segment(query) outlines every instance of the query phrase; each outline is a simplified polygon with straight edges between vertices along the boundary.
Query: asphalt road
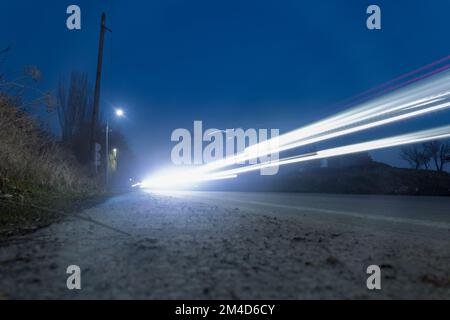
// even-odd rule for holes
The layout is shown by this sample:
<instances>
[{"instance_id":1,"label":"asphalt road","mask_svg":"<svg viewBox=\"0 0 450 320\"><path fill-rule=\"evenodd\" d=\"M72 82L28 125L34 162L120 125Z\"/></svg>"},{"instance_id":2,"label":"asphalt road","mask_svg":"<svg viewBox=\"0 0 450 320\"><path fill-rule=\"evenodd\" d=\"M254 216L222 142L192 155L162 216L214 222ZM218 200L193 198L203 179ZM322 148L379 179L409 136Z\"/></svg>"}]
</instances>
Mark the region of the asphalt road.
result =
<instances>
[{"instance_id":1,"label":"asphalt road","mask_svg":"<svg viewBox=\"0 0 450 320\"><path fill-rule=\"evenodd\" d=\"M263 299L403 299L426 298L450 299L450 198L328 195L269 193L192 192L146 192L140 191L113 198L104 203L28 236L13 239L0 245L0 298L9 299L35 298L64 299ZM366 267L374 264L380 266L382 274L382 290L369 291L366 286ZM82 270L82 290L68 290L66 286L66 267L77 264Z\"/></svg>"},{"instance_id":2,"label":"asphalt road","mask_svg":"<svg viewBox=\"0 0 450 320\"><path fill-rule=\"evenodd\" d=\"M257 209L253 212L268 214L280 217L288 215L292 217L308 217L318 221L323 221L327 223L372 227L379 231L395 230L402 231L410 231L415 234L422 233L427 237L436 237L443 240L450 240L450 198L444 197L387 196L371 195L306 194L292 193L260 193L238 192L180 192L159 192L163 195L169 195L189 200L195 199L204 202L224 206L233 206L245 210Z\"/></svg>"}]
</instances>

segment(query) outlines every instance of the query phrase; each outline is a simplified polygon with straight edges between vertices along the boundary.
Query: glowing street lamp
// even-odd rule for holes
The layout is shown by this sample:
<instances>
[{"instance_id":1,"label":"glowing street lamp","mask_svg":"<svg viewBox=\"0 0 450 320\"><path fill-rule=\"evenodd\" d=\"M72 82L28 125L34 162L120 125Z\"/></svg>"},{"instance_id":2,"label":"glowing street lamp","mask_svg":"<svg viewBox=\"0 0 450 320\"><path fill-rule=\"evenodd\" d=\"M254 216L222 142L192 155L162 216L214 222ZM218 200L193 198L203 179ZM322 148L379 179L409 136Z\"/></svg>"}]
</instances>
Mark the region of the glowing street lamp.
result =
<instances>
[{"instance_id":1,"label":"glowing street lamp","mask_svg":"<svg viewBox=\"0 0 450 320\"><path fill-rule=\"evenodd\" d=\"M105 145L105 158L106 162L105 169L105 184L106 188L108 187L109 169L109 130L110 132L109 125L109 120L107 116L106 124ZM115 111L115 116L118 118L122 118L126 115L125 114L124 110L120 108L116 108ZM114 149L113 152L117 154L117 149Z\"/></svg>"},{"instance_id":2,"label":"glowing street lamp","mask_svg":"<svg viewBox=\"0 0 450 320\"><path fill-rule=\"evenodd\" d=\"M124 110L119 108L120 109L116 109L115 112L116 116L119 117L123 117L124 115Z\"/></svg>"}]
</instances>

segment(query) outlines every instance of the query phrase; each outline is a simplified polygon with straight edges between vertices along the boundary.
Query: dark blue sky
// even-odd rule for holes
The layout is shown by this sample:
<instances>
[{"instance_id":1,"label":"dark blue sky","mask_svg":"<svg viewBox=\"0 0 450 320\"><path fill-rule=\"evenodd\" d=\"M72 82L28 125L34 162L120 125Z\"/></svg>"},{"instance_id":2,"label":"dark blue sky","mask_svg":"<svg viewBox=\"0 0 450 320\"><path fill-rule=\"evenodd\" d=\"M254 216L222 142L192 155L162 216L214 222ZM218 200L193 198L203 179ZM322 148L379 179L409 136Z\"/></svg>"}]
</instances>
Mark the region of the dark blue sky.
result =
<instances>
[{"instance_id":1,"label":"dark blue sky","mask_svg":"<svg viewBox=\"0 0 450 320\"><path fill-rule=\"evenodd\" d=\"M192 128L193 120L203 120L206 128L278 128L285 132L342 110L334 105L339 101L413 69L450 54L450 0L410 0L382 1L346 0L274 1L211 0L189 1L172 0L150 1L88 0L57 1L51 0L31 1L0 1L0 48L12 43L12 51L4 67L10 73L24 65L35 64L41 69L44 77L41 88L55 90L60 75L66 75L72 70L87 71L94 84L100 14L103 9L107 14L107 24L114 31L106 37L102 109L112 103L127 109L128 119L119 125L129 139L135 151L144 163L152 164L170 161L170 134L176 127ZM448 123L449 112L427 116L407 123L370 131L353 138L339 139L340 143L356 141ZM78 4L82 10L82 31L70 31L65 28L66 9L69 4ZM382 31L370 31L365 28L366 9L369 4L378 4L382 10ZM375 159L401 165L395 150L373 152Z\"/></svg>"}]
</instances>

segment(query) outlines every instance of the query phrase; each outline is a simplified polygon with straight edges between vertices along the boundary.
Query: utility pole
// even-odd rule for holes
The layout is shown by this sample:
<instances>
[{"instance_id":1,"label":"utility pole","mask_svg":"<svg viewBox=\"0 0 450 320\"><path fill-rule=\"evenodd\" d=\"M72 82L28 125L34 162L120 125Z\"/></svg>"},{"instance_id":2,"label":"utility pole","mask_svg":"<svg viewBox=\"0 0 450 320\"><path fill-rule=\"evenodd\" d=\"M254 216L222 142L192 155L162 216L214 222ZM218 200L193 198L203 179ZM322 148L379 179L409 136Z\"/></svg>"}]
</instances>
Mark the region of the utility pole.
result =
<instances>
[{"instance_id":1,"label":"utility pole","mask_svg":"<svg viewBox=\"0 0 450 320\"><path fill-rule=\"evenodd\" d=\"M93 161L95 164L95 129L97 124L99 111L100 97L101 80L103 59L103 54L105 31L107 30L113 32L105 26L106 21L106 14L102 13L101 19L100 38L98 53L98 58L97 67L95 88L94 95L94 100L92 116L91 122L90 143L90 154L94 157ZM105 159L107 164L108 159Z\"/></svg>"}]
</instances>

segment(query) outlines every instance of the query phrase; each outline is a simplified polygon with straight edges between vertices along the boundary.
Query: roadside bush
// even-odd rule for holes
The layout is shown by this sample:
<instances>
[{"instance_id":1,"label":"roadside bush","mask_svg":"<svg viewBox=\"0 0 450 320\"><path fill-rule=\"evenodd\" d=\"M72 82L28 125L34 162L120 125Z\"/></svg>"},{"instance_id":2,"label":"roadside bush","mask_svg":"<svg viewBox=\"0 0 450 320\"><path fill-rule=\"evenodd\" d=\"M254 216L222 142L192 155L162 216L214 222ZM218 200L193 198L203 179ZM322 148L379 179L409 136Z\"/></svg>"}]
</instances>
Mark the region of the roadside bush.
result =
<instances>
[{"instance_id":1,"label":"roadside bush","mask_svg":"<svg viewBox=\"0 0 450 320\"><path fill-rule=\"evenodd\" d=\"M17 107L18 101L5 94L0 94L0 187L5 194L7 188L23 188L27 189L31 186L44 187L58 192L73 191L85 191L96 187L96 182L89 178L86 169L80 166L73 155L61 145L49 134L40 127L39 123L24 111Z\"/></svg>"}]
</instances>

